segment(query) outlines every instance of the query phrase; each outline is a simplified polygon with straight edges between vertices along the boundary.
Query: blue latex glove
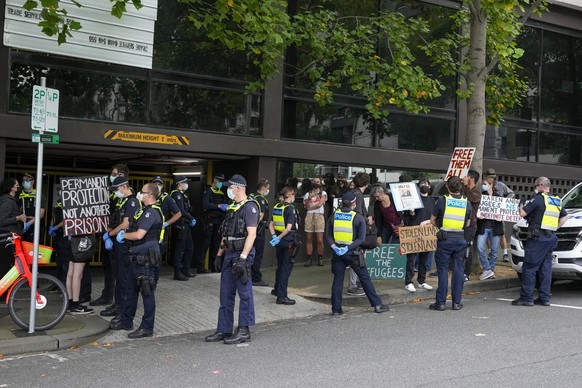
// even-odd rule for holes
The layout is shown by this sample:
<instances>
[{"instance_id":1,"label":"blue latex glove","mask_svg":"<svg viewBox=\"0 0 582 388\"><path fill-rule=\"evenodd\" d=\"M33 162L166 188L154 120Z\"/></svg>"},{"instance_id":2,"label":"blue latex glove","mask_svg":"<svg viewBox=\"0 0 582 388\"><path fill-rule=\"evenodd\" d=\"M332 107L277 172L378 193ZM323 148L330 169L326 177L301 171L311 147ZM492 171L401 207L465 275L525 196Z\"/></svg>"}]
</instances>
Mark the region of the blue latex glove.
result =
<instances>
[{"instance_id":1,"label":"blue latex glove","mask_svg":"<svg viewBox=\"0 0 582 388\"><path fill-rule=\"evenodd\" d=\"M71 241L72 240L72 236L68 236L68 240Z\"/></svg>"},{"instance_id":2,"label":"blue latex glove","mask_svg":"<svg viewBox=\"0 0 582 388\"><path fill-rule=\"evenodd\" d=\"M190 222L190 226L193 227L195 226L197 222L196 219L193 218Z\"/></svg>"},{"instance_id":3,"label":"blue latex glove","mask_svg":"<svg viewBox=\"0 0 582 388\"><path fill-rule=\"evenodd\" d=\"M167 223L169 222L164 222L163 225L164 230L169 224Z\"/></svg>"},{"instance_id":4,"label":"blue latex glove","mask_svg":"<svg viewBox=\"0 0 582 388\"><path fill-rule=\"evenodd\" d=\"M27 231L30 227L30 224L27 222L25 222L23 228L23 232L22 232L23 234L27 232Z\"/></svg>"},{"instance_id":5,"label":"blue latex glove","mask_svg":"<svg viewBox=\"0 0 582 388\"><path fill-rule=\"evenodd\" d=\"M125 243L124 238L125 232L126 234L125 230L120 230L122 231L119 231L116 237L117 242L121 243Z\"/></svg>"},{"instance_id":6,"label":"blue latex glove","mask_svg":"<svg viewBox=\"0 0 582 388\"><path fill-rule=\"evenodd\" d=\"M340 255L340 248L337 246L333 246L332 249L339 257Z\"/></svg>"},{"instance_id":7,"label":"blue latex glove","mask_svg":"<svg viewBox=\"0 0 582 388\"><path fill-rule=\"evenodd\" d=\"M110 237L109 239L105 240L104 245L106 250L112 250L113 248L113 241Z\"/></svg>"},{"instance_id":8,"label":"blue latex glove","mask_svg":"<svg viewBox=\"0 0 582 388\"><path fill-rule=\"evenodd\" d=\"M227 208L228 205L226 204L219 204L219 209L224 212L226 212Z\"/></svg>"},{"instance_id":9,"label":"blue latex glove","mask_svg":"<svg viewBox=\"0 0 582 388\"><path fill-rule=\"evenodd\" d=\"M275 236L271 239L270 244L270 245L274 247L275 246L279 244L281 240L279 237Z\"/></svg>"},{"instance_id":10,"label":"blue latex glove","mask_svg":"<svg viewBox=\"0 0 582 388\"><path fill-rule=\"evenodd\" d=\"M108 232L105 232L102 237L103 240L106 241L110 239L110 236Z\"/></svg>"},{"instance_id":11,"label":"blue latex glove","mask_svg":"<svg viewBox=\"0 0 582 388\"><path fill-rule=\"evenodd\" d=\"M339 250L338 255L341 256L345 255L348 251L348 247L340 247Z\"/></svg>"},{"instance_id":12,"label":"blue latex glove","mask_svg":"<svg viewBox=\"0 0 582 388\"><path fill-rule=\"evenodd\" d=\"M51 237L55 238L57 236L57 232L59 228L58 226L50 226L49 229L48 233Z\"/></svg>"}]
</instances>

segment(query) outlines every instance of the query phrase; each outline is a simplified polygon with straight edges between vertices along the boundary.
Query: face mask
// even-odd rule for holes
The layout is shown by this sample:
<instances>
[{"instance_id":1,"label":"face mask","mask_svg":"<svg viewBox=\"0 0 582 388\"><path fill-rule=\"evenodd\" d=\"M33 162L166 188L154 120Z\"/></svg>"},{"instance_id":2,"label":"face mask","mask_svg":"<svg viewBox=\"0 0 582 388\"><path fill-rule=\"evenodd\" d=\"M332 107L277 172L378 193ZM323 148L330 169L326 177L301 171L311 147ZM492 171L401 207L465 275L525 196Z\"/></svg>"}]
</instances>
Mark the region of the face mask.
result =
<instances>
[{"instance_id":1,"label":"face mask","mask_svg":"<svg viewBox=\"0 0 582 388\"><path fill-rule=\"evenodd\" d=\"M227 189L227 196L232 200L234 200L235 196L235 195L231 188Z\"/></svg>"},{"instance_id":2,"label":"face mask","mask_svg":"<svg viewBox=\"0 0 582 388\"><path fill-rule=\"evenodd\" d=\"M534 193L537 194L539 193L539 190L538 189L534 189Z\"/></svg>"},{"instance_id":3,"label":"face mask","mask_svg":"<svg viewBox=\"0 0 582 388\"><path fill-rule=\"evenodd\" d=\"M266 192L265 190L264 196L268 196L268 195L270 191L268 189Z\"/></svg>"},{"instance_id":4,"label":"face mask","mask_svg":"<svg viewBox=\"0 0 582 388\"><path fill-rule=\"evenodd\" d=\"M140 191L138 194L137 192L136 198L139 200L137 201L143 202L143 195Z\"/></svg>"},{"instance_id":5,"label":"face mask","mask_svg":"<svg viewBox=\"0 0 582 388\"><path fill-rule=\"evenodd\" d=\"M187 191L189 186L188 185L187 183L183 185L183 187L182 191Z\"/></svg>"},{"instance_id":6,"label":"face mask","mask_svg":"<svg viewBox=\"0 0 582 388\"><path fill-rule=\"evenodd\" d=\"M116 176L112 175L109 177L111 182L112 184L114 180L115 180Z\"/></svg>"},{"instance_id":7,"label":"face mask","mask_svg":"<svg viewBox=\"0 0 582 388\"><path fill-rule=\"evenodd\" d=\"M123 193L122 193L119 191L115 191L115 196L118 198L122 198L124 197Z\"/></svg>"},{"instance_id":8,"label":"face mask","mask_svg":"<svg viewBox=\"0 0 582 388\"><path fill-rule=\"evenodd\" d=\"M426 194L430 191L430 187L426 186L420 186L419 189L422 194Z\"/></svg>"},{"instance_id":9,"label":"face mask","mask_svg":"<svg viewBox=\"0 0 582 388\"><path fill-rule=\"evenodd\" d=\"M28 190L32 188L32 183L28 181L24 181L22 185L25 190Z\"/></svg>"},{"instance_id":10,"label":"face mask","mask_svg":"<svg viewBox=\"0 0 582 388\"><path fill-rule=\"evenodd\" d=\"M158 188L160 193L164 192L163 191L163 186L161 185L157 185Z\"/></svg>"},{"instance_id":11,"label":"face mask","mask_svg":"<svg viewBox=\"0 0 582 388\"><path fill-rule=\"evenodd\" d=\"M221 181L217 182L216 187L219 189L221 189L223 185L223 182L219 182Z\"/></svg>"},{"instance_id":12,"label":"face mask","mask_svg":"<svg viewBox=\"0 0 582 388\"><path fill-rule=\"evenodd\" d=\"M482 190L485 191L489 191L489 185L485 184L482 185Z\"/></svg>"},{"instance_id":13,"label":"face mask","mask_svg":"<svg viewBox=\"0 0 582 388\"><path fill-rule=\"evenodd\" d=\"M320 188L320 184L318 183L313 183L312 186L313 189L317 189Z\"/></svg>"}]
</instances>

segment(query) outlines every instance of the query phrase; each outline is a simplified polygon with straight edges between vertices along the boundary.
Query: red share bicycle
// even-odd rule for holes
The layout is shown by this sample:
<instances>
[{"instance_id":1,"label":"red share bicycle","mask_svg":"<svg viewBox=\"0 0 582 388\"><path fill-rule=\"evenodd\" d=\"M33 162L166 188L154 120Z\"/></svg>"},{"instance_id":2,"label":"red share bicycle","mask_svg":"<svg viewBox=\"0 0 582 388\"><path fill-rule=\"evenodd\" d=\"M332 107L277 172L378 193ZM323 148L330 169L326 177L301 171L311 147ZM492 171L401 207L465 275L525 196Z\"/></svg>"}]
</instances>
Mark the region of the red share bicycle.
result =
<instances>
[{"instance_id":1,"label":"red share bicycle","mask_svg":"<svg viewBox=\"0 0 582 388\"><path fill-rule=\"evenodd\" d=\"M10 316L18 326L25 330L29 330L32 277L31 266L33 255L33 247L31 243L21 241L21 236L15 233L2 233L0 237L0 244L12 247L14 258L14 265L0 281L0 298L6 293L6 302L8 306ZM39 273L37 277L35 329L40 331L50 329L59 323L66 313L68 305L68 297L65 286L56 278L50 275ZM50 261L52 248L39 245L39 253L38 265L47 265Z\"/></svg>"}]
</instances>

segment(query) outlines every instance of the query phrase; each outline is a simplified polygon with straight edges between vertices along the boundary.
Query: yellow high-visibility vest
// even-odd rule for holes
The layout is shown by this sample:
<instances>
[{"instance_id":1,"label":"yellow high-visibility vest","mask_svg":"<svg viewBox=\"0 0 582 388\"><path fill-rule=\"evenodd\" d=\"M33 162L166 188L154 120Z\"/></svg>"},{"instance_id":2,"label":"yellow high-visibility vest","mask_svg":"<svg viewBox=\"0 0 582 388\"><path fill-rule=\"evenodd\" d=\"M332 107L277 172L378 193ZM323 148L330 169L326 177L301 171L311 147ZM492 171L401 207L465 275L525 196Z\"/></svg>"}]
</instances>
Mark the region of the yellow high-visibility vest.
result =
<instances>
[{"instance_id":1,"label":"yellow high-visibility vest","mask_svg":"<svg viewBox=\"0 0 582 388\"><path fill-rule=\"evenodd\" d=\"M542 195L544 199L545 205L545 210L542 218L541 225L541 229L555 231L558 229L559 220L559 216L562 208L561 205L561 199L557 197L553 197L544 192Z\"/></svg>"},{"instance_id":2,"label":"yellow high-visibility vest","mask_svg":"<svg viewBox=\"0 0 582 388\"><path fill-rule=\"evenodd\" d=\"M272 217L273 224L275 231L281 232L285 230L286 227L284 217L285 208L292 205L288 204L282 203L278 203L274 205Z\"/></svg>"},{"instance_id":3,"label":"yellow high-visibility vest","mask_svg":"<svg viewBox=\"0 0 582 388\"><path fill-rule=\"evenodd\" d=\"M333 227L333 233L334 239L336 244L342 244L349 245L354 241L353 237L353 224L356 214L354 211L346 212L342 212L341 210L337 210L334 214Z\"/></svg>"},{"instance_id":4,"label":"yellow high-visibility vest","mask_svg":"<svg viewBox=\"0 0 582 388\"><path fill-rule=\"evenodd\" d=\"M467 198L463 196L457 199L449 195L445 195L445 208L442 225L441 229L448 231L462 231L465 223L466 212L467 208Z\"/></svg>"}]
</instances>

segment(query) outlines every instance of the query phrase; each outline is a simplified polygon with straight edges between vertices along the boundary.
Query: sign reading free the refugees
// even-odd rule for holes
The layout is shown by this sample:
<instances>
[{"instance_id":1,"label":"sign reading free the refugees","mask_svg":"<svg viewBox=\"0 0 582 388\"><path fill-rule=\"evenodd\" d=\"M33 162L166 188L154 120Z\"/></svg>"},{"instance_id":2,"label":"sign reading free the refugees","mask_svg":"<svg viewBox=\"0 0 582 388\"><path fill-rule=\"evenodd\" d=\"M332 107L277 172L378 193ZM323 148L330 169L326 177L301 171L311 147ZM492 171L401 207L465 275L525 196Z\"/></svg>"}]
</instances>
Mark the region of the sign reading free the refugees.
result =
<instances>
[{"instance_id":1,"label":"sign reading free the refugees","mask_svg":"<svg viewBox=\"0 0 582 388\"><path fill-rule=\"evenodd\" d=\"M519 200L514 198L508 198L496 196L482 195L480 204L477 213L477 217L481 219L488 219L498 221L518 222L522 218L519 214Z\"/></svg>"},{"instance_id":2,"label":"sign reading free the refugees","mask_svg":"<svg viewBox=\"0 0 582 388\"><path fill-rule=\"evenodd\" d=\"M452 156L446 176L445 181L453 176L457 176L461 178L465 177L468 173L476 148L474 147L456 147L453 152Z\"/></svg>"},{"instance_id":3,"label":"sign reading free the refugees","mask_svg":"<svg viewBox=\"0 0 582 388\"><path fill-rule=\"evenodd\" d=\"M399 253L399 244L382 244L381 246L371 250L366 250L365 256L367 269L369 274L372 279L381 280L404 279L405 275L406 261L406 256Z\"/></svg>"},{"instance_id":4,"label":"sign reading free the refugees","mask_svg":"<svg viewBox=\"0 0 582 388\"><path fill-rule=\"evenodd\" d=\"M61 193L63 213L63 231L65 236L74 236L105 232L108 227L110 214L108 185L109 181L107 176L90 176L85 177L61 178Z\"/></svg>"},{"instance_id":5,"label":"sign reading free the refugees","mask_svg":"<svg viewBox=\"0 0 582 388\"><path fill-rule=\"evenodd\" d=\"M406 227L402 226L399 228L400 242L400 249L402 254L435 251L437 247L437 240L436 233L438 229L430 223L426 225L423 225Z\"/></svg>"}]
</instances>

